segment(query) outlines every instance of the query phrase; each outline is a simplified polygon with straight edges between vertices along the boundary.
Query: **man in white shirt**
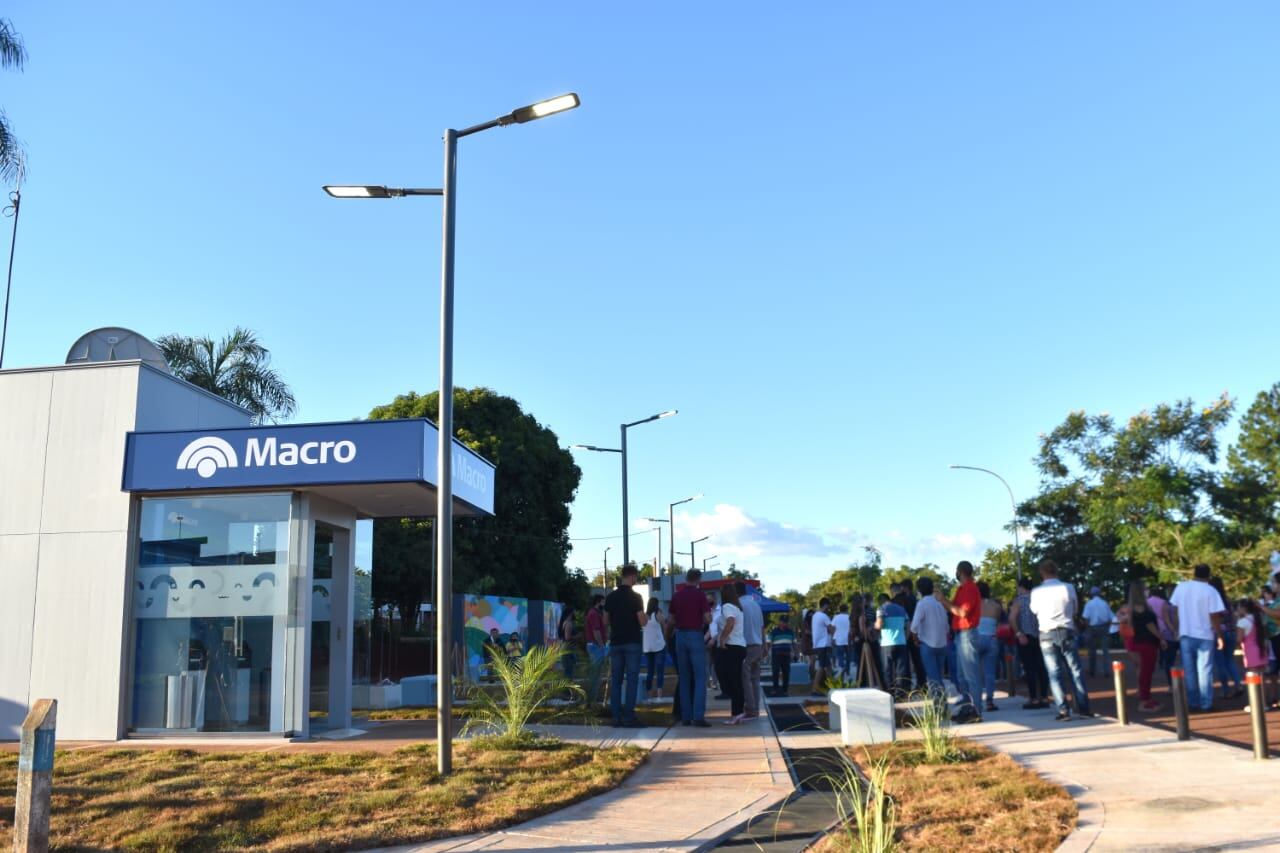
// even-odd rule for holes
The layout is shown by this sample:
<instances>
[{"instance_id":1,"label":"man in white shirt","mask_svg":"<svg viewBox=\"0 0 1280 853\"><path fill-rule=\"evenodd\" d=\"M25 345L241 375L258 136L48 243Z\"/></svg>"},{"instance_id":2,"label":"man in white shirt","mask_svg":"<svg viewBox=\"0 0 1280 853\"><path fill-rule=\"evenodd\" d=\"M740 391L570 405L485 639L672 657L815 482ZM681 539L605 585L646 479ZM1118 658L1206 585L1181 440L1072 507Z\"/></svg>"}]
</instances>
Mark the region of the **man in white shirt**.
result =
<instances>
[{"instance_id":1,"label":"man in white shirt","mask_svg":"<svg viewBox=\"0 0 1280 853\"><path fill-rule=\"evenodd\" d=\"M1090 592L1091 597L1084 607L1082 615L1087 624L1084 640L1089 653L1088 673L1090 677L1096 676L1098 657L1103 657L1103 671L1105 675L1109 656L1109 650L1111 625L1115 617L1110 607L1102 597L1100 587L1094 586Z\"/></svg>"},{"instance_id":2,"label":"man in white shirt","mask_svg":"<svg viewBox=\"0 0 1280 853\"><path fill-rule=\"evenodd\" d=\"M1064 667L1071 676L1070 688L1075 701L1076 713L1082 717L1092 717L1082 669L1079 661L1074 618L1079 607L1074 586L1059 580L1056 562L1046 558L1037 566L1043 582L1030 591L1029 608L1035 614L1040 631L1039 640L1051 691L1058 710L1057 721L1071 720L1071 711L1067 704L1061 676Z\"/></svg>"},{"instance_id":3,"label":"man in white shirt","mask_svg":"<svg viewBox=\"0 0 1280 853\"><path fill-rule=\"evenodd\" d=\"M1201 563L1193 569L1193 580L1179 582L1170 598L1170 621L1179 639L1189 708L1212 711L1213 691L1213 657L1221 619L1227 608L1217 590L1209 584L1211 573L1209 566Z\"/></svg>"},{"instance_id":4,"label":"man in white shirt","mask_svg":"<svg viewBox=\"0 0 1280 853\"><path fill-rule=\"evenodd\" d=\"M817 663L812 687L814 695L826 695L820 688L831 670L831 648L834 630L829 612L830 602L828 598L824 597L820 600L818 609L814 614L811 622L812 644Z\"/></svg>"},{"instance_id":5,"label":"man in white shirt","mask_svg":"<svg viewBox=\"0 0 1280 853\"><path fill-rule=\"evenodd\" d=\"M850 658L850 645L851 623L847 603L840 603L837 614L832 618L833 638L833 646L836 670L848 676L852 662Z\"/></svg>"},{"instance_id":6,"label":"man in white shirt","mask_svg":"<svg viewBox=\"0 0 1280 853\"><path fill-rule=\"evenodd\" d=\"M943 665L947 657L950 618L945 607L934 596L934 584L932 578L922 577L917 580L916 585L920 597L909 629L916 639L925 670L927 684L932 689L940 691L946 690L942 678Z\"/></svg>"},{"instance_id":7,"label":"man in white shirt","mask_svg":"<svg viewBox=\"0 0 1280 853\"><path fill-rule=\"evenodd\" d=\"M739 606L743 613L744 639L746 650L742 666L742 681L744 688L744 719L759 717L759 700L761 688L761 672L764 649L763 640L763 614L758 600L744 581L738 580L735 585L740 597Z\"/></svg>"}]
</instances>

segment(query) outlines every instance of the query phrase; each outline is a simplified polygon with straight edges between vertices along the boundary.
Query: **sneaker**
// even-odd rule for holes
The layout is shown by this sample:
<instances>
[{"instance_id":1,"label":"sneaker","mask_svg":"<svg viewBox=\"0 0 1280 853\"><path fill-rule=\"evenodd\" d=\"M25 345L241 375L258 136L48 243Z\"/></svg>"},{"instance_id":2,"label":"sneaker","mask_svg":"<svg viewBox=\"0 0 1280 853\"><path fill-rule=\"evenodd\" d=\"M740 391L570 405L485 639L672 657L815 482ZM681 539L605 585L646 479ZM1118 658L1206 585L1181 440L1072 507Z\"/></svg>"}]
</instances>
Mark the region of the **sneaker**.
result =
<instances>
[{"instance_id":1,"label":"sneaker","mask_svg":"<svg viewBox=\"0 0 1280 853\"><path fill-rule=\"evenodd\" d=\"M987 702L985 708L986 711L998 711L998 708L994 702Z\"/></svg>"},{"instance_id":2,"label":"sneaker","mask_svg":"<svg viewBox=\"0 0 1280 853\"><path fill-rule=\"evenodd\" d=\"M711 724L704 719L701 719L693 721L692 726L700 728L710 728Z\"/></svg>"},{"instance_id":3,"label":"sneaker","mask_svg":"<svg viewBox=\"0 0 1280 853\"><path fill-rule=\"evenodd\" d=\"M760 715L759 713L745 712L742 716L743 719L754 719L759 717Z\"/></svg>"},{"instance_id":4,"label":"sneaker","mask_svg":"<svg viewBox=\"0 0 1280 853\"><path fill-rule=\"evenodd\" d=\"M739 724L743 719L743 714L738 715L734 716L722 723L727 726L733 726Z\"/></svg>"},{"instance_id":5,"label":"sneaker","mask_svg":"<svg viewBox=\"0 0 1280 853\"><path fill-rule=\"evenodd\" d=\"M1040 703L1035 701L1030 701L1023 704L1021 708L1028 710L1033 710L1038 709L1042 707Z\"/></svg>"},{"instance_id":6,"label":"sneaker","mask_svg":"<svg viewBox=\"0 0 1280 853\"><path fill-rule=\"evenodd\" d=\"M1055 715L1055 721L1059 721L1063 722L1072 720L1070 711L1066 709L1062 709Z\"/></svg>"},{"instance_id":7,"label":"sneaker","mask_svg":"<svg viewBox=\"0 0 1280 853\"><path fill-rule=\"evenodd\" d=\"M1139 705L1140 710L1147 712L1154 712L1161 709L1161 703L1153 700L1153 701L1144 702Z\"/></svg>"}]
</instances>

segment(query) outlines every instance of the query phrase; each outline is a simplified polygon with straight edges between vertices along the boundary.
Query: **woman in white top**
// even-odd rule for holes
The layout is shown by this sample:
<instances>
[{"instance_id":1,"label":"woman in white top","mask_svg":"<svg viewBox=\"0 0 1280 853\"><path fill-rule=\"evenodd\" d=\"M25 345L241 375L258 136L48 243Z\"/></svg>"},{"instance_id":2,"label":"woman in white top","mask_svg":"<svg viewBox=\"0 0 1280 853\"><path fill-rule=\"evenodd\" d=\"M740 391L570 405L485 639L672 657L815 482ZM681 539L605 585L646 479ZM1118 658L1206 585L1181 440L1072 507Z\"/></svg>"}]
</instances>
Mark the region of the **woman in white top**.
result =
<instances>
[{"instance_id":1,"label":"woman in white top","mask_svg":"<svg viewBox=\"0 0 1280 853\"><path fill-rule=\"evenodd\" d=\"M665 676L665 653L666 645L664 634L666 618L661 611L657 597L650 597L647 608L648 620L643 629L642 639L643 643L642 649L646 660L646 669L645 690L647 696L652 696L656 672L659 695L663 687Z\"/></svg>"},{"instance_id":2,"label":"woman in white top","mask_svg":"<svg viewBox=\"0 0 1280 853\"><path fill-rule=\"evenodd\" d=\"M723 624L717 639L720 654L724 662L721 670L723 691L729 696L731 704L731 717L725 725L736 725L744 719L745 696L742 672L746 651L743 617L735 584L730 583L721 588L721 619Z\"/></svg>"}]
</instances>

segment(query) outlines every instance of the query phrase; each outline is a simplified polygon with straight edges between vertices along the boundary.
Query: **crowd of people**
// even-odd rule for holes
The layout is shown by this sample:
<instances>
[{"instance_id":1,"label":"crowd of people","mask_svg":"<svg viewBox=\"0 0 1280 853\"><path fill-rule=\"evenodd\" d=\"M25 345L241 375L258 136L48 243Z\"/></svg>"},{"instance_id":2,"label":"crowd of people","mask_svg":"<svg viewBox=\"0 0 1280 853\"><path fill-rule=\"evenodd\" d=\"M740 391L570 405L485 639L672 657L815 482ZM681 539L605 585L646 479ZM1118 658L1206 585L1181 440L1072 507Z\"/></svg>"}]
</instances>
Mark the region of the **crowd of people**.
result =
<instances>
[{"instance_id":1,"label":"crowd of people","mask_svg":"<svg viewBox=\"0 0 1280 853\"><path fill-rule=\"evenodd\" d=\"M875 597L854 594L847 603L823 598L816 609L803 612L796 657L808 660L815 693L834 678L882 687L901 696L913 689L944 691L948 679L960 696L955 722L981 722L984 712L996 711L995 688L998 670L1011 664L1028 689L1027 709L1055 707L1060 721L1091 714L1083 657L1088 660L1087 676L1110 671L1109 662L1118 645L1137 664L1139 709L1151 713L1163 708L1150 692L1157 669L1167 680L1180 655L1191 709L1212 710L1216 682L1223 698L1236 698L1244 689L1235 655L1239 649L1244 670L1264 675L1264 696L1273 708L1275 692L1266 690L1280 668L1280 610L1273 585L1280 581L1280 558L1272 581L1257 598L1228 599L1220 579L1212 577L1209 566L1196 566L1191 579L1179 583L1171 590L1137 581L1130 583L1125 601L1114 611L1096 586L1083 602L1072 584L1060 581L1056 564L1048 559L1038 565L1039 583L1027 576L1019 580L1016 597L1006 603L992 597L988 584L976 580L973 565L963 560L956 568L956 591L948 599L929 577L891 586L889 592Z\"/></svg>"},{"instance_id":2,"label":"crowd of people","mask_svg":"<svg viewBox=\"0 0 1280 853\"><path fill-rule=\"evenodd\" d=\"M1109 661L1119 645L1137 665L1140 711L1161 710L1150 689L1157 670L1167 679L1180 656L1191 709L1212 710L1216 682L1228 699L1244 689L1235 654L1238 648L1244 670L1275 678L1280 658L1280 606L1274 588L1280 581L1280 556L1272 580L1257 599L1228 600L1221 582L1202 564L1171 590L1132 581L1125 599L1114 610L1096 586L1083 601L1073 584L1061 580L1053 559L1037 565L1038 581L1023 577L1012 600L1000 601L967 560L956 565L954 592L949 596L929 577L891 585L887 594L823 597L816 608L803 610L796 625L786 613L767 623L756 595L743 580L718 584L717 595L700 587L701 573L690 569L665 612L655 596L646 603L634 589L639 574L634 566L623 566L616 590L594 597L579 630L577 615L567 607L556 634L566 647L565 672L572 678L580 643L592 662L610 661L610 710L615 726L641 727L636 712L643 666L645 695L662 694L668 666L676 669L673 716L687 726L705 727L708 686L730 703L729 726L760 716L762 662L770 660L773 695L788 695L793 662L806 661L814 692L854 683L878 686L899 696L922 689L942 698L950 687L959 696L953 722L978 722L997 709L995 687L1001 668L1027 685L1026 709L1055 709L1059 720L1093 716L1086 677L1110 671ZM511 639L492 638L493 653L522 654L518 633Z\"/></svg>"}]
</instances>

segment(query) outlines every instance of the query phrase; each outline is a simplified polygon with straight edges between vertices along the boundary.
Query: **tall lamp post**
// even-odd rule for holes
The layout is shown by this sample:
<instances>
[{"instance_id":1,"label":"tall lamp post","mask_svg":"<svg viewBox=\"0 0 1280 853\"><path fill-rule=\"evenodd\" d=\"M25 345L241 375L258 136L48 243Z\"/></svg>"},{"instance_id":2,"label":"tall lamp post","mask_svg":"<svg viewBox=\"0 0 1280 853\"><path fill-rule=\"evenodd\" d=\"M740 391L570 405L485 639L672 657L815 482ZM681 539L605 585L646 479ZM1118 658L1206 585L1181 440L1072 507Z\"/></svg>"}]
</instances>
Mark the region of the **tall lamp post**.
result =
<instances>
[{"instance_id":1,"label":"tall lamp post","mask_svg":"<svg viewBox=\"0 0 1280 853\"><path fill-rule=\"evenodd\" d=\"M604 549L603 564L602 584L607 595L608 589L607 582L608 560L607 556L612 546L608 546Z\"/></svg>"},{"instance_id":2,"label":"tall lamp post","mask_svg":"<svg viewBox=\"0 0 1280 853\"><path fill-rule=\"evenodd\" d=\"M686 503L699 499L704 496L701 492L695 495L669 504L669 520L671 535L670 554L668 568L669 572L674 565L675 547L674 507Z\"/></svg>"},{"instance_id":3,"label":"tall lamp post","mask_svg":"<svg viewBox=\"0 0 1280 853\"><path fill-rule=\"evenodd\" d=\"M661 565L660 561L662 548L662 528L657 525L654 529L657 533L657 548L654 566L654 577L656 581L660 581L661 577ZM667 519L647 517L643 520L659 525L669 523Z\"/></svg>"},{"instance_id":4,"label":"tall lamp post","mask_svg":"<svg viewBox=\"0 0 1280 853\"><path fill-rule=\"evenodd\" d=\"M985 473L997 478L1005 487L1010 498L1013 514L1013 530L1015 549L1015 554L1017 562L1017 578L1021 580L1023 572L1018 530L1017 505L1011 488L1005 479L995 472L985 468L972 466L952 464L948 468L960 470L971 470Z\"/></svg>"},{"instance_id":5,"label":"tall lamp post","mask_svg":"<svg viewBox=\"0 0 1280 853\"><path fill-rule=\"evenodd\" d=\"M611 448L580 444L574 445L574 448L597 452L616 453L621 455L622 475L622 508L623 530L623 565L630 565L629 548L628 468L627 461L627 430L633 427L652 422L678 414L678 410L669 410L629 423L620 424L621 442L621 448Z\"/></svg>"},{"instance_id":6,"label":"tall lamp post","mask_svg":"<svg viewBox=\"0 0 1280 853\"><path fill-rule=\"evenodd\" d=\"M690 568L696 568L697 564L695 556L695 552L696 544L708 540L711 536L705 536L690 542L690 550L688 554L690 557Z\"/></svg>"},{"instance_id":7,"label":"tall lamp post","mask_svg":"<svg viewBox=\"0 0 1280 853\"><path fill-rule=\"evenodd\" d=\"M713 555L710 557L704 558L702 562L703 563L702 568L704 572L707 570L709 562L718 558L718 555Z\"/></svg>"},{"instance_id":8,"label":"tall lamp post","mask_svg":"<svg viewBox=\"0 0 1280 853\"><path fill-rule=\"evenodd\" d=\"M524 123L578 107L581 102L576 94L570 93L519 108L495 119L460 130L446 129L444 133L443 187L439 189L417 188L397 188L367 185L327 185L322 188L332 197L343 199L380 199L413 196L442 196L443 203L440 327L440 375L437 462L437 545L439 560L435 607L437 632L437 722L438 770L443 775L450 774L452 763L452 731L451 727L452 679L451 633L453 498L452 479L453 400L453 339L457 150L457 139L493 128Z\"/></svg>"}]
</instances>

